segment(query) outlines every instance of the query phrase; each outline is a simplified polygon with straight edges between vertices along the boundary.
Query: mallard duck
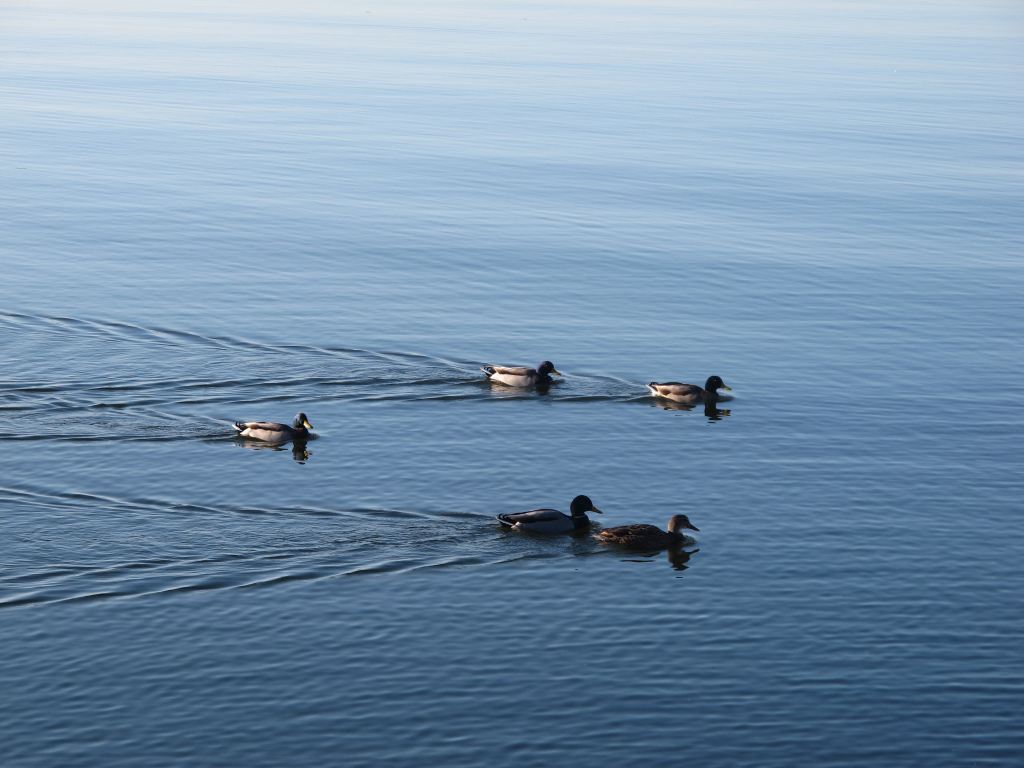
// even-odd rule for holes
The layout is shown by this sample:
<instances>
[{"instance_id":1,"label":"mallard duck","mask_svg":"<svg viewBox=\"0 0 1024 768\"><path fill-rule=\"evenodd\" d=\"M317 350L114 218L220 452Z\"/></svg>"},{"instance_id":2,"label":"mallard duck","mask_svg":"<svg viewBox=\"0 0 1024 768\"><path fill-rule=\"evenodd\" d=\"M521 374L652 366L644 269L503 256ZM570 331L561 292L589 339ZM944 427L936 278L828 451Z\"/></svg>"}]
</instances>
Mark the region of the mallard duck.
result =
<instances>
[{"instance_id":1,"label":"mallard duck","mask_svg":"<svg viewBox=\"0 0 1024 768\"><path fill-rule=\"evenodd\" d=\"M496 516L502 525L512 529L549 534L565 533L588 528L591 522L586 513L590 512L603 513L594 506L590 498L584 495L578 495L571 502L569 515L554 509L543 508L517 513L503 513Z\"/></svg>"},{"instance_id":2,"label":"mallard duck","mask_svg":"<svg viewBox=\"0 0 1024 768\"><path fill-rule=\"evenodd\" d=\"M235 422L234 426L239 436L269 442L282 442L290 440L303 440L309 438L312 427L305 414L300 412L295 418L291 426L282 423L270 422Z\"/></svg>"},{"instance_id":3,"label":"mallard duck","mask_svg":"<svg viewBox=\"0 0 1024 768\"><path fill-rule=\"evenodd\" d=\"M529 387L541 384L545 384L551 381L550 374L561 375L550 361L543 361L536 369L523 366L509 366L483 365L480 370L484 372L488 380L514 387Z\"/></svg>"},{"instance_id":4,"label":"mallard duck","mask_svg":"<svg viewBox=\"0 0 1024 768\"><path fill-rule=\"evenodd\" d=\"M702 402L713 403L719 401L718 389L731 390L718 375L713 375L708 378L703 388L693 384L674 382L667 382L661 383L651 382L647 385L652 396L666 398L683 404L694 404Z\"/></svg>"},{"instance_id":5,"label":"mallard duck","mask_svg":"<svg viewBox=\"0 0 1024 768\"><path fill-rule=\"evenodd\" d=\"M693 543L694 539L681 533L682 529L700 530L691 523L685 514L672 515L668 522L667 530L662 530L651 524L634 524L603 529L595 535L601 541L631 548L657 549Z\"/></svg>"}]
</instances>

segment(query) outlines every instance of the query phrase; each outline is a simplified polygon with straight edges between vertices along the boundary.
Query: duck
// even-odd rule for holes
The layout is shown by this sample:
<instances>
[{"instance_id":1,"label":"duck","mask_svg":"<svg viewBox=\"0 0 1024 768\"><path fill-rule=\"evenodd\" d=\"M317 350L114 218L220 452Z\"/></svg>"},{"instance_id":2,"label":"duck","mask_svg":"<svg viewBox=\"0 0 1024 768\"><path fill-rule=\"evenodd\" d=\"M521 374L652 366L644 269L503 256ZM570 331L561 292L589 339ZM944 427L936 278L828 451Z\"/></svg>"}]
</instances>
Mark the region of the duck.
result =
<instances>
[{"instance_id":1,"label":"duck","mask_svg":"<svg viewBox=\"0 0 1024 768\"><path fill-rule=\"evenodd\" d=\"M712 375L707 379L703 388L693 384L674 382L650 382L647 386L652 396L665 398L679 403L694 404L703 402L714 403L719 400L718 389L732 390L726 385L720 376Z\"/></svg>"},{"instance_id":2,"label":"duck","mask_svg":"<svg viewBox=\"0 0 1024 768\"><path fill-rule=\"evenodd\" d=\"M309 438L312 427L305 413L299 412L291 425L273 422L235 422L233 426L237 432L237 436L269 442L282 442L290 440L304 440Z\"/></svg>"},{"instance_id":3,"label":"duck","mask_svg":"<svg viewBox=\"0 0 1024 768\"><path fill-rule=\"evenodd\" d=\"M509 366L485 365L480 368L490 382L496 382L513 387L528 387L546 384L551 382L550 374L562 375L555 367L552 362L545 360L538 365L536 369L523 366Z\"/></svg>"},{"instance_id":4,"label":"duck","mask_svg":"<svg viewBox=\"0 0 1024 768\"><path fill-rule=\"evenodd\" d=\"M603 529L595 535L599 541L631 548L660 549L694 543L694 539L680 532L684 529L699 531L684 514L676 514L669 519L666 531L650 524L633 524Z\"/></svg>"},{"instance_id":5,"label":"duck","mask_svg":"<svg viewBox=\"0 0 1024 768\"><path fill-rule=\"evenodd\" d=\"M603 514L601 510L595 507L587 495L578 495L571 502L569 515L555 509L544 508L516 513L503 513L496 516L501 525L510 529L548 534L566 533L588 528L591 522L586 513L591 512Z\"/></svg>"}]
</instances>

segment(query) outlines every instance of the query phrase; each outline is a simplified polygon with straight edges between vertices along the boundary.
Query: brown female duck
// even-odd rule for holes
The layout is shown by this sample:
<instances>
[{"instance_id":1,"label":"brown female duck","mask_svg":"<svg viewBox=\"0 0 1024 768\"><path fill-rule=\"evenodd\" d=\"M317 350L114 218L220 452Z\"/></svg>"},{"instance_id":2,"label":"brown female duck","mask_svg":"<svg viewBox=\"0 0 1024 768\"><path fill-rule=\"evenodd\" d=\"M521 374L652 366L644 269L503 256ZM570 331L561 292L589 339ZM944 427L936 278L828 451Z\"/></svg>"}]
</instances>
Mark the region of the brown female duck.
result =
<instances>
[{"instance_id":1,"label":"brown female duck","mask_svg":"<svg viewBox=\"0 0 1024 768\"><path fill-rule=\"evenodd\" d=\"M658 549L694 543L694 539L681 533L682 529L700 530L691 523L685 514L672 515L668 522L667 530L663 530L653 525L645 524L635 524L608 528L597 533L596 538L600 541L631 548L646 549Z\"/></svg>"}]
</instances>

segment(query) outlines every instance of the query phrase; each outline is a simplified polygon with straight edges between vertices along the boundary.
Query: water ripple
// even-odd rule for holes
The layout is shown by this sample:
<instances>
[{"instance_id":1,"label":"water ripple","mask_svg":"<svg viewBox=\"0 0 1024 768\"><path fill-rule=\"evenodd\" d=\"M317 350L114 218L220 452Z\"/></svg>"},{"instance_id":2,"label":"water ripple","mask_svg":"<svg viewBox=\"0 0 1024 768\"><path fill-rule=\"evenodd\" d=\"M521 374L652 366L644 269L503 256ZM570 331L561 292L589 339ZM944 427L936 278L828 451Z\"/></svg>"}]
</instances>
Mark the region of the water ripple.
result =
<instances>
[{"instance_id":1,"label":"water ripple","mask_svg":"<svg viewBox=\"0 0 1024 768\"><path fill-rule=\"evenodd\" d=\"M486 403L533 400L572 403L614 402L651 404L651 399L641 394L639 385L601 372L584 372L571 375L542 392L498 387L483 380L474 361L394 351L376 351L353 347L272 343L105 320L0 312L0 322L20 333L44 337L34 340L38 347L52 346L56 336L103 336L106 343L120 344L118 373L99 367L94 378L60 378L52 381L15 379L0 383L0 439L16 441L107 441L140 442L211 438L233 434L229 421L203 411L211 406L230 406L234 418L260 418L244 415L259 407L280 404L295 407L312 401L350 403L480 401ZM197 375L154 375L150 368L159 364L203 372ZM177 359L154 345L176 347L184 358ZM336 359L336 371L324 371L323 357ZM244 356L239 360L223 360L224 349ZM279 369L284 356L289 372L284 376ZM241 367L249 372L241 377L234 369ZM76 356L74 347L64 353Z\"/></svg>"}]
</instances>

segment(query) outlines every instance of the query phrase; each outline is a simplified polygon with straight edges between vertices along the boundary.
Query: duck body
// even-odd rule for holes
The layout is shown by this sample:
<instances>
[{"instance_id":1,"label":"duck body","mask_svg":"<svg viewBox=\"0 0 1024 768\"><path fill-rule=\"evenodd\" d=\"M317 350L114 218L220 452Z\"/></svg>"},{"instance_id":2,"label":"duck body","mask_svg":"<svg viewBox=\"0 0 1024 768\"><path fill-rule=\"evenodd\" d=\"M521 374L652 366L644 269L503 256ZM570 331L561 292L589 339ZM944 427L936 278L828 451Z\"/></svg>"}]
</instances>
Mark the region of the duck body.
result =
<instances>
[{"instance_id":1,"label":"duck body","mask_svg":"<svg viewBox=\"0 0 1024 768\"><path fill-rule=\"evenodd\" d=\"M664 398L683 404L695 404L705 402L713 403L718 401L719 397L718 390L723 389L731 391L731 387L727 386L719 376L711 376L707 380L703 388L694 384L678 382L650 382L647 386L652 396Z\"/></svg>"},{"instance_id":2,"label":"duck body","mask_svg":"<svg viewBox=\"0 0 1024 768\"><path fill-rule=\"evenodd\" d=\"M666 531L649 524L635 524L613 527L602 530L596 536L600 541L629 548L644 549L661 549L692 544L695 540L681 532L684 528L699 531L685 515L675 515L670 518Z\"/></svg>"},{"instance_id":3,"label":"duck body","mask_svg":"<svg viewBox=\"0 0 1024 768\"><path fill-rule=\"evenodd\" d=\"M570 507L571 513L568 515L556 509L542 508L516 513L503 513L495 516L502 526L515 530L546 534L556 534L567 533L588 528L591 522L586 513L589 511L601 513L592 503L589 497L581 495L573 499Z\"/></svg>"},{"instance_id":4,"label":"duck body","mask_svg":"<svg viewBox=\"0 0 1024 768\"><path fill-rule=\"evenodd\" d=\"M536 368L531 368L527 366L509 366L487 365L482 366L480 370L484 373L489 381L503 384L507 386L523 388L546 384L552 381L550 374L561 375L550 361L544 361Z\"/></svg>"},{"instance_id":5,"label":"duck body","mask_svg":"<svg viewBox=\"0 0 1024 768\"><path fill-rule=\"evenodd\" d=\"M234 422L234 427L238 436L262 441L278 443L293 440L305 440L309 438L312 427L304 413L300 413L295 418L292 425L274 422Z\"/></svg>"}]
</instances>

